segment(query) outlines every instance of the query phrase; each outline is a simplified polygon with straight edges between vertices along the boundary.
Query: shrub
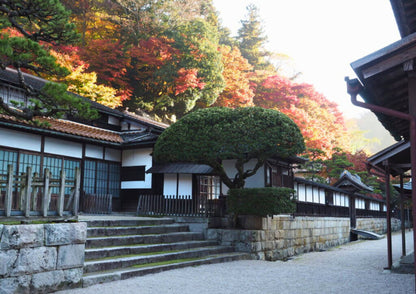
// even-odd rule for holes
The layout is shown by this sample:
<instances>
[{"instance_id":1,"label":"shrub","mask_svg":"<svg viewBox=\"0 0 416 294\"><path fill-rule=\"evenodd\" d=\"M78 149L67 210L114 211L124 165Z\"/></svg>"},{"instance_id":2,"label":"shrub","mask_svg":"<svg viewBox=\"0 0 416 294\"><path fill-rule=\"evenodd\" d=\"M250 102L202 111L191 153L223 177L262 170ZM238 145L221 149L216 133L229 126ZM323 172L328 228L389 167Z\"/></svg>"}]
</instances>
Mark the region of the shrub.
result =
<instances>
[{"instance_id":1,"label":"shrub","mask_svg":"<svg viewBox=\"0 0 416 294\"><path fill-rule=\"evenodd\" d=\"M295 190L289 188L279 187L267 188L255 188L233 189L229 190L227 198L227 207L228 213L233 214L235 220L240 215L252 215L265 217L266 216L287 213L294 213L296 210L296 203L294 197Z\"/></svg>"}]
</instances>

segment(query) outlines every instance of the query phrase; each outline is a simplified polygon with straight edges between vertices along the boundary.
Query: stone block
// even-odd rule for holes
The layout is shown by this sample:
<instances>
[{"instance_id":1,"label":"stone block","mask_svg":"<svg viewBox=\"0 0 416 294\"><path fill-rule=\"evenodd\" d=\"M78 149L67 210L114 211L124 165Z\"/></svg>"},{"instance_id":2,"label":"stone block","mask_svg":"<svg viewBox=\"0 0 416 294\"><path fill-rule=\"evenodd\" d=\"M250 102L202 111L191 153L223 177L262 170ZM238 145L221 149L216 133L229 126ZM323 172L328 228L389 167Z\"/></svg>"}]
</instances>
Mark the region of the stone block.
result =
<instances>
[{"instance_id":1,"label":"stone block","mask_svg":"<svg viewBox=\"0 0 416 294\"><path fill-rule=\"evenodd\" d=\"M86 242L87 226L86 222L78 222L80 223L57 224L45 224L45 241L47 246L56 245L79 244Z\"/></svg>"},{"instance_id":2,"label":"stone block","mask_svg":"<svg viewBox=\"0 0 416 294\"><path fill-rule=\"evenodd\" d=\"M43 225L5 225L3 228L3 233L1 237L1 249L17 249L27 247L38 247L44 245L44 234Z\"/></svg>"},{"instance_id":3,"label":"stone block","mask_svg":"<svg viewBox=\"0 0 416 294\"><path fill-rule=\"evenodd\" d=\"M237 242L235 245L236 251L243 252L250 252L250 253L252 252L251 247L251 243L241 242Z\"/></svg>"},{"instance_id":4,"label":"stone block","mask_svg":"<svg viewBox=\"0 0 416 294\"><path fill-rule=\"evenodd\" d=\"M29 294L31 293L30 289L29 285L30 287L31 276L25 275L22 276L10 278L0 279L0 294Z\"/></svg>"},{"instance_id":5,"label":"stone block","mask_svg":"<svg viewBox=\"0 0 416 294\"><path fill-rule=\"evenodd\" d=\"M85 246L84 244L74 244L72 245L67 245L59 246L58 250L57 265L57 269L66 269L71 268L82 267L84 262L84 258Z\"/></svg>"},{"instance_id":6,"label":"stone block","mask_svg":"<svg viewBox=\"0 0 416 294\"><path fill-rule=\"evenodd\" d=\"M45 271L50 271L55 269L57 260L57 253L56 248L52 247L39 247L37 248L25 248L21 249L16 262L16 267L12 270L12 275L19 275L29 273L35 273Z\"/></svg>"},{"instance_id":7,"label":"stone block","mask_svg":"<svg viewBox=\"0 0 416 294\"><path fill-rule=\"evenodd\" d=\"M38 273L33 275L31 286L31 292L34 293L47 293L55 290L55 291L59 289L59 287L64 281L64 274L62 270L57 270L55 271L51 271Z\"/></svg>"},{"instance_id":8,"label":"stone block","mask_svg":"<svg viewBox=\"0 0 416 294\"><path fill-rule=\"evenodd\" d=\"M64 276L65 282L67 285L77 285L82 282L83 270L83 268L76 268L74 269L69 269L62 271L64 272Z\"/></svg>"},{"instance_id":9,"label":"stone block","mask_svg":"<svg viewBox=\"0 0 416 294\"><path fill-rule=\"evenodd\" d=\"M219 236L219 231L221 230L215 229L208 229L207 232L207 239L210 240L218 240Z\"/></svg>"},{"instance_id":10,"label":"stone block","mask_svg":"<svg viewBox=\"0 0 416 294\"><path fill-rule=\"evenodd\" d=\"M11 272L14 265L16 261L18 255L18 251L16 250L1 250L0 253L0 277L4 277L8 275Z\"/></svg>"},{"instance_id":11,"label":"stone block","mask_svg":"<svg viewBox=\"0 0 416 294\"><path fill-rule=\"evenodd\" d=\"M235 241L240 239L240 231L238 230L223 230L222 233L222 242L235 242Z\"/></svg>"}]
</instances>

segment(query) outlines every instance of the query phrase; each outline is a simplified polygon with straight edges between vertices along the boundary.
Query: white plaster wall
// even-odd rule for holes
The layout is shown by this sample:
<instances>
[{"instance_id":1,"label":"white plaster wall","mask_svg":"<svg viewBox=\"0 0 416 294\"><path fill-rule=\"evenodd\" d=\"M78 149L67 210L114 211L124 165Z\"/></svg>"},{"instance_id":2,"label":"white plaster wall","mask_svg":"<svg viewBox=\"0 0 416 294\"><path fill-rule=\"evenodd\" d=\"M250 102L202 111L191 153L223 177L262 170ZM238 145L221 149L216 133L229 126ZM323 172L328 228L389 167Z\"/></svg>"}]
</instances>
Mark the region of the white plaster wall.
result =
<instances>
[{"instance_id":1,"label":"white plaster wall","mask_svg":"<svg viewBox=\"0 0 416 294\"><path fill-rule=\"evenodd\" d=\"M167 196L172 195L176 195L177 179L177 174L164 174L164 180L163 195Z\"/></svg>"},{"instance_id":2,"label":"white plaster wall","mask_svg":"<svg viewBox=\"0 0 416 294\"><path fill-rule=\"evenodd\" d=\"M86 147L85 152L85 156L88 157L98 159L103 159L103 147L101 146L87 144Z\"/></svg>"},{"instance_id":3,"label":"white plaster wall","mask_svg":"<svg viewBox=\"0 0 416 294\"><path fill-rule=\"evenodd\" d=\"M192 195L192 174L180 174L179 181L179 187L178 194L181 195Z\"/></svg>"},{"instance_id":4,"label":"white plaster wall","mask_svg":"<svg viewBox=\"0 0 416 294\"><path fill-rule=\"evenodd\" d=\"M152 149L150 148L146 148L144 149L140 149L124 150L122 154L122 167L133 166L141 166L145 165L145 170L148 170L152 165L152 159L151 155ZM121 189L151 189L152 185L152 174L145 173L145 181L121 181Z\"/></svg>"},{"instance_id":5,"label":"white plaster wall","mask_svg":"<svg viewBox=\"0 0 416 294\"><path fill-rule=\"evenodd\" d=\"M177 179L177 174L164 174L164 180L163 195L167 196L172 195L176 195L177 191L177 184L179 181L178 193L178 195L183 196L188 195L192 195L192 174L179 174L179 180L178 182Z\"/></svg>"},{"instance_id":6,"label":"white plaster wall","mask_svg":"<svg viewBox=\"0 0 416 294\"><path fill-rule=\"evenodd\" d=\"M313 202L312 192L312 188L311 186L307 186L306 189L306 202Z\"/></svg>"},{"instance_id":7,"label":"white plaster wall","mask_svg":"<svg viewBox=\"0 0 416 294\"><path fill-rule=\"evenodd\" d=\"M325 190L321 190L319 191L320 195L320 202L321 204L325 204Z\"/></svg>"},{"instance_id":8,"label":"white plaster wall","mask_svg":"<svg viewBox=\"0 0 416 294\"><path fill-rule=\"evenodd\" d=\"M69 141L46 137L45 139L45 143L44 152L54 154L72 157L78 158L82 158L82 144Z\"/></svg>"},{"instance_id":9,"label":"white plaster wall","mask_svg":"<svg viewBox=\"0 0 416 294\"><path fill-rule=\"evenodd\" d=\"M305 185L301 184L297 185L295 185L295 188L299 189L297 190L298 200L301 201L306 201Z\"/></svg>"},{"instance_id":10,"label":"white plaster wall","mask_svg":"<svg viewBox=\"0 0 416 294\"><path fill-rule=\"evenodd\" d=\"M0 145L3 146L20 149L41 152L41 136L17 131L0 128Z\"/></svg>"},{"instance_id":11,"label":"white plaster wall","mask_svg":"<svg viewBox=\"0 0 416 294\"><path fill-rule=\"evenodd\" d=\"M119 162L121 161L121 151L119 150L108 148L106 148L105 151L105 160L107 160Z\"/></svg>"}]
</instances>

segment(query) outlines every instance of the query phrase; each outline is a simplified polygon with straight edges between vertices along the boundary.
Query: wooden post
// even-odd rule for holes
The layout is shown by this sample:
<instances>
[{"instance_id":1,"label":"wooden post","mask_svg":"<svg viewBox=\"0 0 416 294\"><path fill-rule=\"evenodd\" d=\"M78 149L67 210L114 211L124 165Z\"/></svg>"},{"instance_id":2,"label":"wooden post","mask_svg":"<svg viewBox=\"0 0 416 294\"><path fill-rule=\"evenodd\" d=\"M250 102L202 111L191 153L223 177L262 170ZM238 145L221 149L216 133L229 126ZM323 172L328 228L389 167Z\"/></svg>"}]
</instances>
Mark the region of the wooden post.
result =
<instances>
[{"instance_id":1,"label":"wooden post","mask_svg":"<svg viewBox=\"0 0 416 294\"><path fill-rule=\"evenodd\" d=\"M39 174L36 172L35 171L33 178L35 180L33 180L35 184L32 188L31 203L32 210L35 211L37 210L37 202L39 186L37 185L39 182Z\"/></svg>"},{"instance_id":2,"label":"wooden post","mask_svg":"<svg viewBox=\"0 0 416 294\"><path fill-rule=\"evenodd\" d=\"M47 218L49 206L49 191L50 177L50 173L48 168L47 167L44 171L44 184L43 199L42 208L43 216Z\"/></svg>"},{"instance_id":3,"label":"wooden post","mask_svg":"<svg viewBox=\"0 0 416 294\"><path fill-rule=\"evenodd\" d=\"M27 168L26 175L25 183L26 183L25 195L23 195L24 199L24 213L25 217L30 217L31 206L31 202L32 184L32 167L28 166Z\"/></svg>"},{"instance_id":4,"label":"wooden post","mask_svg":"<svg viewBox=\"0 0 416 294\"><path fill-rule=\"evenodd\" d=\"M10 217L11 213L12 202L13 192L13 176L14 178L13 169L13 165L9 164L8 166L7 179L6 193L5 204L5 209L6 217Z\"/></svg>"},{"instance_id":5,"label":"wooden post","mask_svg":"<svg viewBox=\"0 0 416 294\"><path fill-rule=\"evenodd\" d=\"M74 192L73 211L73 215L76 216L78 216L78 211L80 192L80 184L81 178L80 173L80 169L77 167L75 171L75 175Z\"/></svg>"},{"instance_id":6,"label":"wooden post","mask_svg":"<svg viewBox=\"0 0 416 294\"><path fill-rule=\"evenodd\" d=\"M61 170L60 177L60 187L58 201L57 206L57 210L58 216L63 216L64 203L65 197L65 187L66 175L64 170Z\"/></svg>"}]
</instances>

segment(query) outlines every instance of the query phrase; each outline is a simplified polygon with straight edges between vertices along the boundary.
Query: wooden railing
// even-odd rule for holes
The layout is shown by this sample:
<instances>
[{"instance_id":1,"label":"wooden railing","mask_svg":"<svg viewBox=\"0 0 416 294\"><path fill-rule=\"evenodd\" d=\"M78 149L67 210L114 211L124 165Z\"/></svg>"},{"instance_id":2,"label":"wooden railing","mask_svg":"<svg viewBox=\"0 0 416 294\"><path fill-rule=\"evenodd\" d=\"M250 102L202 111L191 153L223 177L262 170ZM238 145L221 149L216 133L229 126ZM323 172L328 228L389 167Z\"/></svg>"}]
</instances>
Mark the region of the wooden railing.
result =
<instances>
[{"instance_id":1,"label":"wooden railing","mask_svg":"<svg viewBox=\"0 0 416 294\"><path fill-rule=\"evenodd\" d=\"M85 213L96 214L111 214L112 212L112 195L110 194L95 194L83 193L81 203L81 211Z\"/></svg>"},{"instance_id":2,"label":"wooden railing","mask_svg":"<svg viewBox=\"0 0 416 294\"><path fill-rule=\"evenodd\" d=\"M192 197L191 195L178 195L180 196L172 195L139 195L137 210L138 215L153 216L189 216L198 217L221 216L225 215L225 200L221 198L219 199L211 199L201 196Z\"/></svg>"},{"instance_id":3,"label":"wooden railing","mask_svg":"<svg viewBox=\"0 0 416 294\"><path fill-rule=\"evenodd\" d=\"M75 179L66 179L65 171L61 171L59 178L53 178L49 169L45 169L42 178L36 173L32 173L32 167L27 167L26 173L15 176L12 165L8 165L7 174L0 174L0 217L16 217L21 216L28 217L60 217L64 218L78 215L78 207L80 184L80 171L77 167L75 171Z\"/></svg>"}]
</instances>

